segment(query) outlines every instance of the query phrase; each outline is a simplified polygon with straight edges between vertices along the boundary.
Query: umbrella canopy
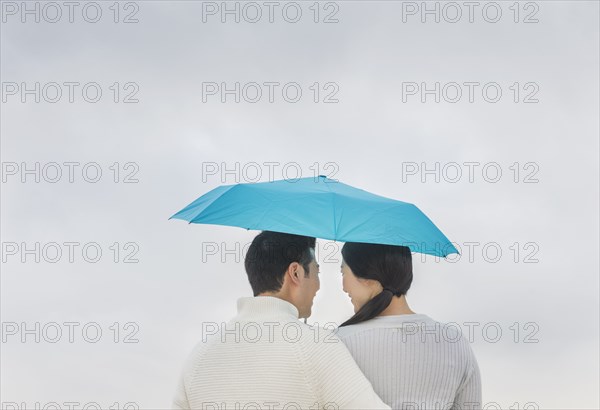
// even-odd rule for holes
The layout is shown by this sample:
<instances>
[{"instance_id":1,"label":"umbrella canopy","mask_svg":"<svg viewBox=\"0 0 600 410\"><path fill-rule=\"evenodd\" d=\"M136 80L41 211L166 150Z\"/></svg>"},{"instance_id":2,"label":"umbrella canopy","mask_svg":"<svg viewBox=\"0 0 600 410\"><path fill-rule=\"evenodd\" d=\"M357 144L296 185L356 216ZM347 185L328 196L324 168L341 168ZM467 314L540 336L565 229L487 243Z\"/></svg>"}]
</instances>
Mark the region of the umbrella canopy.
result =
<instances>
[{"instance_id":1,"label":"umbrella canopy","mask_svg":"<svg viewBox=\"0 0 600 410\"><path fill-rule=\"evenodd\" d=\"M357 242L406 246L412 251L443 257L458 252L454 246L423 212L412 204L376 195L325 177L325 176L257 183L244 183L217 187L200 197L170 218L183 220L193 223L232 226L255 230L264 230L302 235L344 242Z\"/></svg>"}]
</instances>

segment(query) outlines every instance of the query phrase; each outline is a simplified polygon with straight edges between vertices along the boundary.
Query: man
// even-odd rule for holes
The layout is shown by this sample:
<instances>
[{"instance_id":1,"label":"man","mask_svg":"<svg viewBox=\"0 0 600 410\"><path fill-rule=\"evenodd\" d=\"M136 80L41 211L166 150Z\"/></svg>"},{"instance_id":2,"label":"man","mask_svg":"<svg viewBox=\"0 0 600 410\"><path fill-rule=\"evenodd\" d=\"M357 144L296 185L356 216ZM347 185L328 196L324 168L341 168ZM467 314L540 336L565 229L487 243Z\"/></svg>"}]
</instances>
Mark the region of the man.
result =
<instances>
[{"instance_id":1,"label":"man","mask_svg":"<svg viewBox=\"0 0 600 410\"><path fill-rule=\"evenodd\" d=\"M319 267L314 257L315 238L264 231L254 239L246 254L245 267L254 296L237 299L238 315L218 328L212 328L209 337L195 347L184 368L173 405L174 409L213 409L217 410L244 409L389 409L374 392L370 383L361 372L344 345L333 333L301 323L297 319L310 317L314 297L320 288Z\"/></svg>"}]
</instances>

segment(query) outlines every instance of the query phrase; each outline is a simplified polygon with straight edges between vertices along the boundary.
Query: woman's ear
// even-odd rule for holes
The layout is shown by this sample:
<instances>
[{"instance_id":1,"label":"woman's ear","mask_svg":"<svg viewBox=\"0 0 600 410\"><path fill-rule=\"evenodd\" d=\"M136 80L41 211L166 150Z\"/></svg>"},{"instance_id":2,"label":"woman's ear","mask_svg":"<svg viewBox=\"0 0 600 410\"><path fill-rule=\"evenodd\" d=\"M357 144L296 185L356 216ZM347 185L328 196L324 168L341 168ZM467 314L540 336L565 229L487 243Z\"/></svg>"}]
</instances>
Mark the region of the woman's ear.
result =
<instances>
[{"instance_id":1,"label":"woman's ear","mask_svg":"<svg viewBox=\"0 0 600 410\"><path fill-rule=\"evenodd\" d=\"M372 279L357 278L361 281L361 283L364 285L374 290L383 290L383 287L379 281Z\"/></svg>"}]
</instances>

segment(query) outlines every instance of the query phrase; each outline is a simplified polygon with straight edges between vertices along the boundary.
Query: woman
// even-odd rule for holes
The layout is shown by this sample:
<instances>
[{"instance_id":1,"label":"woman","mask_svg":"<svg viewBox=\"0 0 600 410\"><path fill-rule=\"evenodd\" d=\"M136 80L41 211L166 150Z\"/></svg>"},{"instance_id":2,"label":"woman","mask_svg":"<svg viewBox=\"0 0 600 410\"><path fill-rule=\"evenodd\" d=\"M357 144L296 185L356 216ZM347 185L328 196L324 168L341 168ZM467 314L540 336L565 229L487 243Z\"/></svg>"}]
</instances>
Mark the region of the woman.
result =
<instances>
[{"instance_id":1,"label":"woman","mask_svg":"<svg viewBox=\"0 0 600 410\"><path fill-rule=\"evenodd\" d=\"M355 314L340 326L337 334L346 345L361 369L383 401L394 409L481 409L481 385L478 365L468 342L456 326L450 327L435 321L426 315L413 312L408 306L405 296L412 282L412 259L410 249L402 246L382 245L359 243L346 243L342 249L342 261L343 289L350 296Z\"/></svg>"}]
</instances>

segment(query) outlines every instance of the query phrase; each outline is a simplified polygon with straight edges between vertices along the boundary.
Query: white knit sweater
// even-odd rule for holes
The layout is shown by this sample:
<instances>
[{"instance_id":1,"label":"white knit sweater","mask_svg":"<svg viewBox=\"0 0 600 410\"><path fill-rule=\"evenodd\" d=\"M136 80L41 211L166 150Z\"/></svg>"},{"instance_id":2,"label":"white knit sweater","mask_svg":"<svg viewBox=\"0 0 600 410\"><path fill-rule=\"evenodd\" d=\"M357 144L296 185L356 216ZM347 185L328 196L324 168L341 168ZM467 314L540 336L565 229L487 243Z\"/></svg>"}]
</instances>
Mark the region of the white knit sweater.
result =
<instances>
[{"instance_id":1,"label":"white knit sweater","mask_svg":"<svg viewBox=\"0 0 600 410\"><path fill-rule=\"evenodd\" d=\"M359 366L383 401L395 409L480 409L482 405L480 372L474 355L467 338L456 325L445 324L438 322L423 314L408 314L392 316L382 316L360 323L339 328L337 334L346 345Z\"/></svg>"},{"instance_id":2,"label":"white knit sweater","mask_svg":"<svg viewBox=\"0 0 600 410\"><path fill-rule=\"evenodd\" d=\"M257 409L389 409L374 392L372 386L361 372L343 343L330 331L306 325L298 320L298 310L294 305L281 299L268 296L242 298L238 300L238 315L226 323L203 323L203 340L196 345L185 366L173 404L174 409L216 409L220 410Z\"/></svg>"}]
</instances>

